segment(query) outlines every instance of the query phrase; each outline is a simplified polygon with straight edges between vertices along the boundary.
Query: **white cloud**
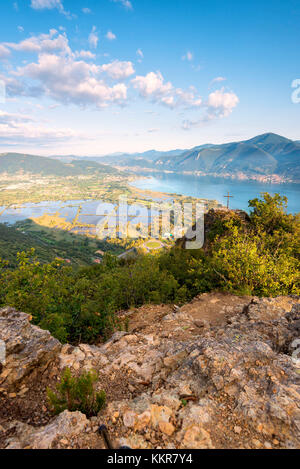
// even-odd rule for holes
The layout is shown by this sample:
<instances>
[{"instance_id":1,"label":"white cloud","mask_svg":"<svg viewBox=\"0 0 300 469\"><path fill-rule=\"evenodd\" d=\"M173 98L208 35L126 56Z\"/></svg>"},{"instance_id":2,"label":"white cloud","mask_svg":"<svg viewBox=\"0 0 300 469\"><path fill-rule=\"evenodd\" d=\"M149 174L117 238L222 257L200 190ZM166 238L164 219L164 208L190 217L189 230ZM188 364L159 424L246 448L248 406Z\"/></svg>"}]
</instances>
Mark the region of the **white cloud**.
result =
<instances>
[{"instance_id":1,"label":"white cloud","mask_svg":"<svg viewBox=\"0 0 300 469\"><path fill-rule=\"evenodd\" d=\"M34 9L46 9L63 8L63 6L61 0L31 0L31 4L30 6Z\"/></svg>"},{"instance_id":2,"label":"white cloud","mask_svg":"<svg viewBox=\"0 0 300 469\"><path fill-rule=\"evenodd\" d=\"M71 54L71 50L69 46L68 40L65 34L58 34L56 30L52 29L48 34L42 34L38 36L33 36L18 43L2 43L2 46L19 52L36 53L53 52L58 51L63 52L67 54Z\"/></svg>"},{"instance_id":3,"label":"white cloud","mask_svg":"<svg viewBox=\"0 0 300 469\"><path fill-rule=\"evenodd\" d=\"M114 40L116 39L116 35L111 31L108 31L106 35L106 38L109 40Z\"/></svg>"},{"instance_id":4,"label":"white cloud","mask_svg":"<svg viewBox=\"0 0 300 469\"><path fill-rule=\"evenodd\" d=\"M22 144L28 142L39 143L43 145L51 143L55 144L79 137L72 129L56 129L42 126L35 122L31 117L19 114L10 114L0 110L0 140L1 144L17 145L18 143Z\"/></svg>"},{"instance_id":5,"label":"white cloud","mask_svg":"<svg viewBox=\"0 0 300 469\"><path fill-rule=\"evenodd\" d=\"M82 8L82 12L85 14L91 14L92 12L90 8Z\"/></svg>"},{"instance_id":6,"label":"white cloud","mask_svg":"<svg viewBox=\"0 0 300 469\"><path fill-rule=\"evenodd\" d=\"M194 87L190 87L188 90L176 89L175 94L177 98L177 104L178 106L187 107L198 107L202 106L203 101L201 96L197 95L197 91Z\"/></svg>"},{"instance_id":7,"label":"white cloud","mask_svg":"<svg viewBox=\"0 0 300 469\"><path fill-rule=\"evenodd\" d=\"M133 6L130 0L111 0L115 3L120 3L125 9L132 10L133 8Z\"/></svg>"},{"instance_id":8,"label":"white cloud","mask_svg":"<svg viewBox=\"0 0 300 469\"><path fill-rule=\"evenodd\" d=\"M117 84L113 86L107 85L104 80L98 79L102 68L94 64L89 64L81 60L74 60L73 56L66 58L67 57L51 54L39 54L38 63L33 63L17 69L15 76L23 78L29 78L37 82L36 92L47 96L61 103L67 104L71 103L83 106L90 105L94 105L99 108L108 106L110 104L124 104L127 98L127 88L125 84ZM25 93L29 93L28 89ZM33 90L32 95L35 95Z\"/></svg>"},{"instance_id":9,"label":"white cloud","mask_svg":"<svg viewBox=\"0 0 300 469\"><path fill-rule=\"evenodd\" d=\"M182 60L192 61L194 58L194 56L192 52L191 51L187 51L187 52L183 57L182 55Z\"/></svg>"},{"instance_id":10,"label":"white cloud","mask_svg":"<svg viewBox=\"0 0 300 469\"><path fill-rule=\"evenodd\" d=\"M127 85L120 83L112 86L106 83L103 74L115 80L122 80L132 75L134 71L132 63L116 61L102 66L86 62L96 58L92 52L83 50L73 53L69 46L67 36L58 34L56 30L51 30L49 34L45 34L35 37L33 36L19 43L0 44L3 54L9 53L9 49L18 51L38 53L38 60L10 72L10 76L1 77L5 82L8 96L48 96L60 103L68 104L70 103L82 106L92 105L101 108L113 104L123 105L127 99Z\"/></svg>"},{"instance_id":11,"label":"white cloud","mask_svg":"<svg viewBox=\"0 0 300 469\"><path fill-rule=\"evenodd\" d=\"M90 46L96 49L98 44L99 38L96 27L94 25L88 39Z\"/></svg>"},{"instance_id":12,"label":"white cloud","mask_svg":"<svg viewBox=\"0 0 300 469\"><path fill-rule=\"evenodd\" d=\"M221 76L215 78L211 81L210 86L211 86L216 83L220 83L226 81L226 78Z\"/></svg>"},{"instance_id":13,"label":"white cloud","mask_svg":"<svg viewBox=\"0 0 300 469\"><path fill-rule=\"evenodd\" d=\"M12 63L5 76L0 74L0 79L5 82L8 99L20 96L41 98L45 96L52 99L58 104L71 104L83 107L103 108L112 105L125 105L128 101L128 88L136 90L140 97L147 101L165 106L171 109L192 109L201 111L201 115L193 121L186 120L182 125L186 129L200 125L204 122L229 116L240 101L234 93L223 88L210 93L206 101L201 96L196 88L191 86L186 89L176 87L169 81L165 80L160 71L134 76L135 70L132 62L116 60L112 62L101 64L95 63L96 55L88 50L72 51L66 34L53 29L49 33L30 37L17 43L0 43L0 58L7 58L14 52L30 53L38 55L36 60L15 68ZM97 36L93 43L95 47L98 42L98 35L95 26L91 32ZM139 57L143 57L143 52L139 48L137 52ZM223 82L223 77L218 77L215 82ZM131 77L130 83L122 83ZM120 83L112 84L112 80Z\"/></svg>"},{"instance_id":14,"label":"white cloud","mask_svg":"<svg viewBox=\"0 0 300 469\"><path fill-rule=\"evenodd\" d=\"M17 28L20 33L24 32L24 27L22 26L18 26L18 28Z\"/></svg>"},{"instance_id":15,"label":"white cloud","mask_svg":"<svg viewBox=\"0 0 300 469\"><path fill-rule=\"evenodd\" d=\"M18 96L25 96L26 94L24 84L16 78L10 77L6 75L0 74L0 79L5 85L6 94L9 99L13 99L13 97Z\"/></svg>"},{"instance_id":16,"label":"white cloud","mask_svg":"<svg viewBox=\"0 0 300 469\"><path fill-rule=\"evenodd\" d=\"M221 117L226 117L231 114L233 110L239 103L239 99L235 93L231 92L225 92L223 87L221 90L217 90L209 95L208 99L208 103L209 115Z\"/></svg>"},{"instance_id":17,"label":"white cloud","mask_svg":"<svg viewBox=\"0 0 300 469\"><path fill-rule=\"evenodd\" d=\"M138 62L141 63L144 58L144 55L142 50L140 49L139 48L136 52L136 54L138 58Z\"/></svg>"},{"instance_id":18,"label":"white cloud","mask_svg":"<svg viewBox=\"0 0 300 469\"><path fill-rule=\"evenodd\" d=\"M189 130L194 127L199 127L204 124L208 122L213 120L227 117L233 112L234 108L238 105L239 101L238 97L235 93L231 92L226 92L223 87L222 89L218 90L209 94L208 99L204 106L205 110L204 115L199 119L193 121L189 120L185 120L182 124L182 128L185 130Z\"/></svg>"},{"instance_id":19,"label":"white cloud","mask_svg":"<svg viewBox=\"0 0 300 469\"><path fill-rule=\"evenodd\" d=\"M62 1L63 0L31 0L31 5L30 3L31 8L35 9L36 10L44 10L46 9L50 10L54 9L58 9L59 12L70 18L71 16L69 12L65 11Z\"/></svg>"},{"instance_id":20,"label":"white cloud","mask_svg":"<svg viewBox=\"0 0 300 469\"><path fill-rule=\"evenodd\" d=\"M33 120L31 116L20 114L12 113L8 113L4 111L0 110L0 124L10 124L24 122L33 122Z\"/></svg>"},{"instance_id":21,"label":"white cloud","mask_svg":"<svg viewBox=\"0 0 300 469\"><path fill-rule=\"evenodd\" d=\"M198 107L202 105L202 98L197 95L197 90L191 87L189 90L183 90L180 88L175 88L171 82L165 82L162 74L159 72L151 72L144 76L137 76L132 81L134 88L138 90L141 97L150 99L153 102L159 103L171 108L182 107Z\"/></svg>"},{"instance_id":22,"label":"white cloud","mask_svg":"<svg viewBox=\"0 0 300 469\"><path fill-rule=\"evenodd\" d=\"M97 56L90 51L84 50L79 51L75 52L75 56L79 58L89 59L93 59Z\"/></svg>"},{"instance_id":23,"label":"white cloud","mask_svg":"<svg viewBox=\"0 0 300 469\"><path fill-rule=\"evenodd\" d=\"M38 36L33 36L22 41L18 43L4 43L0 44L0 55L6 56L10 54L10 50L14 50L19 52L32 53L58 53L66 55L74 55L74 57L79 57L89 59L93 59L97 56L90 51L85 50L77 51L73 54L69 46L69 42L66 34L59 34L55 29L51 29L49 34L42 34Z\"/></svg>"},{"instance_id":24,"label":"white cloud","mask_svg":"<svg viewBox=\"0 0 300 469\"><path fill-rule=\"evenodd\" d=\"M114 80L123 80L133 75L135 72L132 62L128 61L121 61L115 60L114 62L107 64L105 64L101 66L101 70L107 74L108 76Z\"/></svg>"},{"instance_id":25,"label":"white cloud","mask_svg":"<svg viewBox=\"0 0 300 469\"><path fill-rule=\"evenodd\" d=\"M172 85L170 82L164 83L164 78L160 72L151 72L144 76L138 76L132 80L133 85L139 92L141 96L146 97L155 97L160 98L172 90Z\"/></svg>"},{"instance_id":26,"label":"white cloud","mask_svg":"<svg viewBox=\"0 0 300 469\"><path fill-rule=\"evenodd\" d=\"M5 46L0 44L0 59L7 58L10 54L10 50Z\"/></svg>"}]
</instances>

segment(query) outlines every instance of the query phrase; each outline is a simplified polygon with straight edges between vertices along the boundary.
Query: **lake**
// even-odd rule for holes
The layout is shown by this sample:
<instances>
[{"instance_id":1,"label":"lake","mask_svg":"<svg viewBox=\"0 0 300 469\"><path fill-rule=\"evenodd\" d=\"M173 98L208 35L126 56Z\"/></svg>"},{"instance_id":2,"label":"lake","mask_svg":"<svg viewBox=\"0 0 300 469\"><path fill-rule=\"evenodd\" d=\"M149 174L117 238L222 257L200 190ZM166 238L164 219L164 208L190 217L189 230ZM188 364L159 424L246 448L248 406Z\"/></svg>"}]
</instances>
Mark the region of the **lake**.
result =
<instances>
[{"instance_id":1,"label":"lake","mask_svg":"<svg viewBox=\"0 0 300 469\"><path fill-rule=\"evenodd\" d=\"M234 209L241 209L249 212L248 201L257 197L263 192L268 192L272 194L279 193L288 197L288 211L295 214L300 211L300 184L267 184L251 181L241 181L221 178L207 177L200 177L189 175L159 173L152 177L136 181L131 185L140 189L170 193L176 193L176 194L216 200L225 205L227 203L224 197L229 192L234 198L230 199L230 207Z\"/></svg>"},{"instance_id":2,"label":"lake","mask_svg":"<svg viewBox=\"0 0 300 469\"><path fill-rule=\"evenodd\" d=\"M289 201L289 212L296 213L300 211L300 184L264 184L255 182L235 181L226 179L207 177L200 177L184 175L161 173L149 178L135 181L131 185L141 189L196 197L201 198L217 200L221 203L226 204L224 197L228 191L234 198L230 200L230 207L248 210L248 200L258 197L262 191L273 194L277 192L288 197ZM30 218L38 218L45 214L55 216L56 214L68 222L73 224L73 230L84 233L88 231L94 234L95 228L92 228L101 220L110 206L100 200L72 200L63 202L47 201L39 203L28 203L21 206L0 207L0 223L7 223L12 224ZM148 221L148 217L140 211L138 207L131 207L129 216L137 222L144 223ZM121 221L123 215L119 208L117 213ZM155 210L152 215L157 216Z\"/></svg>"},{"instance_id":3,"label":"lake","mask_svg":"<svg viewBox=\"0 0 300 469\"><path fill-rule=\"evenodd\" d=\"M70 200L68 201L45 201L38 203L26 203L19 205L12 205L8 207L0 206L0 223L5 223L12 225L18 222L28 219L34 219L46 215L54 217L58 217L63 221L70 222L73 226L72 231L83 234L89 233L94 235L96 225L100 222L107 218L110 213L109 222L112 226L116 226L116 219L121 223L125 224L129 220L134 221L136 224L141 223L145 224L150 222L149 217L150 216L145 207L139 205L121 206L104 202L100 200ZM159 216L159 212L153 209L150 217L155 217ZM115 213L111 213L115 207Z\"/></svg>"}]
</instances>

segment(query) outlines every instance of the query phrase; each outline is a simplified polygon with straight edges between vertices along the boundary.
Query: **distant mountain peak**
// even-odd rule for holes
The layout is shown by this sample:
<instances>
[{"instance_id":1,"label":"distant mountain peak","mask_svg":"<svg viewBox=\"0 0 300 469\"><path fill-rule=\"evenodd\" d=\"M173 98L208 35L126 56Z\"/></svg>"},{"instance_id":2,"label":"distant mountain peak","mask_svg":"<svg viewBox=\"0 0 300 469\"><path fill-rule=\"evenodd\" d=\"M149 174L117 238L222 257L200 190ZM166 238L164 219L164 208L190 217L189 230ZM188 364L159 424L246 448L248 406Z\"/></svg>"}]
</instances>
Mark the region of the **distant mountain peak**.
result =
<instances>
[{"instance_id":1,"label":"distant mountain peak","mask_svg":"<svg viewBox=\"0 0 300 469\"><path fill-rule=\"evenodd\" d=\"M205 175L241 177L253 177L262 178L277 175L272 179L280 181L286 180L296 182L300 180L300 147L299 143L274 133L269 132L244 141L228 143L219 145L203 145L202 148L189 150L178 156L167 159L161 158L155 162L158 169L171 171L192 173L199 172L200 175Z\"/></svg>"},{"instance_id":2,"label":"distant mountain peak","mask_svg":"<svg viewBox=\"0 0 300 469\"><path fill-rule=\"evenodd\" d=\"M265 133L257 136L249 140L247 140L248 143L252 143L256 144L259 143L270 144L289 143L293 141L276 133L268 132L270 133Z\"/></svg>"}]
</instances>

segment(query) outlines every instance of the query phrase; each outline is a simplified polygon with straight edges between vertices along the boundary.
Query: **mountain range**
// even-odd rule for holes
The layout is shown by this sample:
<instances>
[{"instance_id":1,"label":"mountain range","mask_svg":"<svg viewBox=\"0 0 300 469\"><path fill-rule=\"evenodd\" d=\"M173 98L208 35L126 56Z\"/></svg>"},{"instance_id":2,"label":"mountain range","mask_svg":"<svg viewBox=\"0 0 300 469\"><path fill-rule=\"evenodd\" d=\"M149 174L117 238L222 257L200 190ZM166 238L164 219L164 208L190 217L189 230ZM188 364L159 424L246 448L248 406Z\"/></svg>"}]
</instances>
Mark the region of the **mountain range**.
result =
<instances>
[{"instance_id":1,"label":"mountain range","mask_svg":"<svg viewBox=\"0 0 300 469\"><path fill-rule=\"evenodd\" d=\"M248 140L217 145L207 144L184 150L177 149L164 152L152 150L141 153L119 153L103 156L78 156L72 155L44 157L25 154L9 153L0 154L0 173L6 172L12 174L21 171L36 174L62 176L72 176L98 173L111 173L117 170L111 167L128 168L136 172L144 170L151 171L162 171L200 175L207 175L245 179L246 178L268 180L272 179L276 182L300 182L300 141L295 141L273 133L267 133Z\"/></svg>"},{"instance_id":2,"label":"mountain range","mask_svg":"<svg viewBox=\"0 0 300 469\"><path fill-rule=\"evenodd\" d=\"M166 152L151 151L143 153L101 157L102 162L124 167L134 167L164 171L220 176L247 177L260 178L274 175L281 179L300 183L300 143L273 133L267 133L255 137L249 140L218 145L208 144L198 146L188 150L177 150ZM93 161L100 161L99 157L92 157Z\"/></svg>"},{"instance_id":3,"label":"mountain range","mask_svg":"<svg viewBox=\"0 0 300 469\"><path fill-rule=\"evenodd\" d=\"M245 141L220 145L209 145L205 147L189 150L172 159L165 157L156 160L155 165L167 169L178 171L199 171L207 173L215 173L219 174L226 173L234 174L239 173L244 173L247 175L267 175L276 174L289 178L291 177L300 179L300 144L279 135L267 133Z\"/></svg>"}]
</instances>

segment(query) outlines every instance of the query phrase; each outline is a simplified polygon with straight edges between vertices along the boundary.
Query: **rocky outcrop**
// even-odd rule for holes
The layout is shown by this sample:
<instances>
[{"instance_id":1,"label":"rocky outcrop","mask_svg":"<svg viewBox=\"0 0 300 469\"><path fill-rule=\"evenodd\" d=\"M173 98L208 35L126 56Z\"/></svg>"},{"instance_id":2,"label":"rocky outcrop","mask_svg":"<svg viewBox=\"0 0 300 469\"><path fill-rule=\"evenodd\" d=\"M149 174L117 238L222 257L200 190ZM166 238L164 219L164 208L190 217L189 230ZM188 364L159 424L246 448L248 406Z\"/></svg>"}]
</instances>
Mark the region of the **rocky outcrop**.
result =
<instances>
[{"instance_id":1,"label":"rocky outcrop","mask_svg":"<svg viewBox=\"0 0 300 469\"><path fill-rule=\"evenodd\" d=\"M57 417L51 423L44 427L37 429L31 426L18 422L13 422L7 426L6 431L15 430L15 436L7 439L7 444L6 449L48 449L52 448L58 443L64 444L66 438L70 439L82 434L86 431L90 424L85 415L84 415L79 412L72 412L65 411Z\"/></svg>"},{"instance_id":2,"label":"rocky outcrop","mask_svg":"<svg viewBox=\"0 0 300 469\"><path fill-rule=\"evenodd\" d=\"M12 308L0 309L0 339L5 343L5 366L2 365L2 372L0 374L0 387L9 390L14 390L20 386L26 377L30 377L30 373L38 371L41 375L57 355L61 348L61 344L51 336L49 332L40 329L30 324L30 316L24 313L17 312Z\"/></svg>"},{"instance_id":3,"label":"rocky outcrop","mask_svg":"<svg viewBox=\"0 0 300 469\"><path fill-rule=\"evenodd\" d=\"M104 388L108 393L108 404L103 412L89 422L82 416L66 413L55 419L47 425L37 429L12 422L3 429L8 434L3 446L10 447L99 447L101 441L96 431L99 424L106 424L114 441L137 448L300 448L300 364L295 358L295 347L299 340L300 300L295 297L267 299L231 297L211 294L201 296L182 309L161 307L163 314L159 315L160 307L154 307L152 320L148 309L135 312L136 316L147 317L147 322L138 327L131 315L132 327L128 333L118 332L105 344L99 347L86 345L57 347L49 347L59 375L65 367L70 367L75 374L83 370L96 369L99 374L99 389ZM195 317L197 311L211 311L211 316ZM19 317L17 313L11 312L12 316Z\"/></svg>"}]
</instances>

